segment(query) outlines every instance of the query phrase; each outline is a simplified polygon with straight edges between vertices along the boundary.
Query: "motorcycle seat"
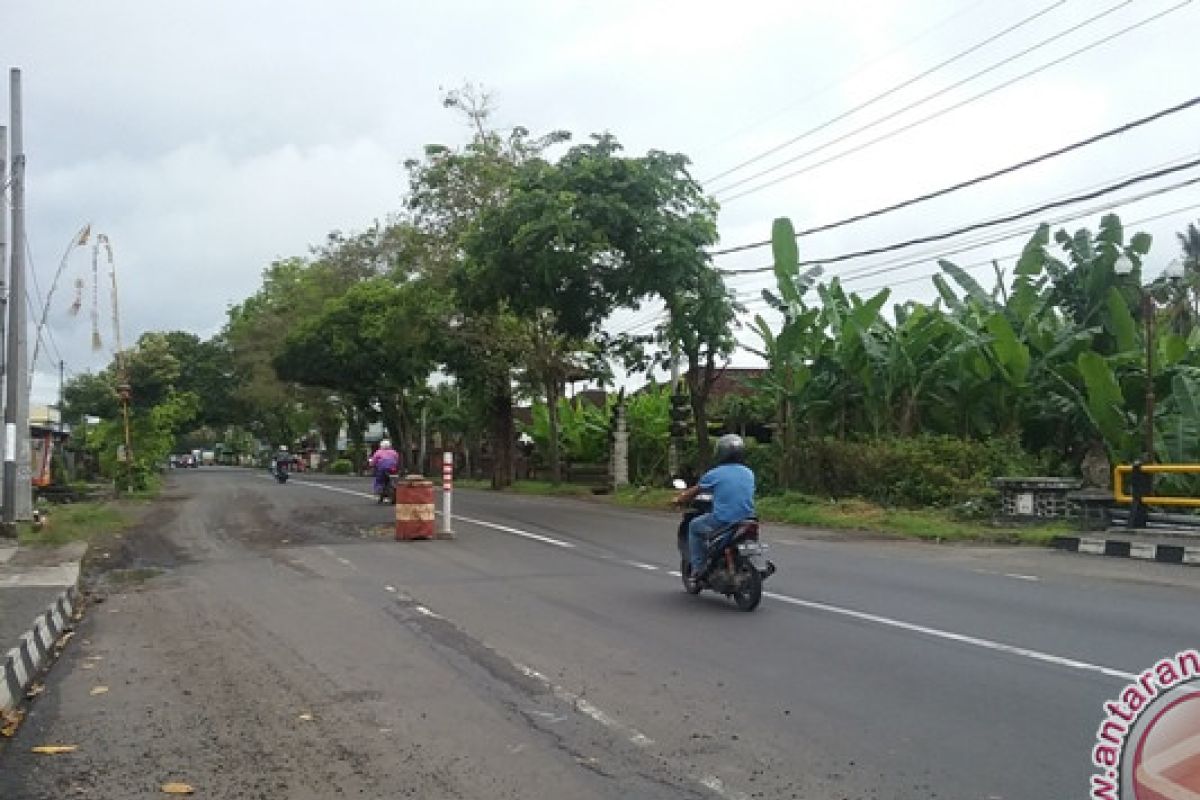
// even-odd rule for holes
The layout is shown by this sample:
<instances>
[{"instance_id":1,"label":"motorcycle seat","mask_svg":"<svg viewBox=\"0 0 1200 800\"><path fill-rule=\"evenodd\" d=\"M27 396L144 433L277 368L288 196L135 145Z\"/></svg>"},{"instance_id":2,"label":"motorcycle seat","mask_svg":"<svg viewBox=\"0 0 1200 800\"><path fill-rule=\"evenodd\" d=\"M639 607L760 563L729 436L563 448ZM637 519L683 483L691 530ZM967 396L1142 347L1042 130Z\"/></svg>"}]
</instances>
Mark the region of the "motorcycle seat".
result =
<instances>
[{"instance_id":1,"label":"motorcycle seat","mask_svg":"<svg viewBox=\"0 0 1200 800\"><path fill-rule=\"evenodd\" d=\"M756 532L759 525L759 519L755 516L724 525L711 533L707 539L708 545L712 547L721 541L722 546L734 537L752 531Z\"/></svg>"}]
</instances>

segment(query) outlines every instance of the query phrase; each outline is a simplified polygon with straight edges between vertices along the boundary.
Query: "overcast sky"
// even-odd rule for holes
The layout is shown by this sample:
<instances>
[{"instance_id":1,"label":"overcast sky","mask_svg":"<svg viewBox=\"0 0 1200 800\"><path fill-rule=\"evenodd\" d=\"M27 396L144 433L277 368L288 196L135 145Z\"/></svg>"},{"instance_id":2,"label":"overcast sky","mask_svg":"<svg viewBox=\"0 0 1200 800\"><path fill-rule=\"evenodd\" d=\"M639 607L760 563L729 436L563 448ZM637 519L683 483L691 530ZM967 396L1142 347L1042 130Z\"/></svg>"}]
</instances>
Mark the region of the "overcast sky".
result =
<instances>
[{"instance_id":1,"label":"overcast sky","mask_svg":"<svg viewBox=\"0 0 1200 800\"><path fill-rule=\"evenodd\" d=\"M146 330L183 329L208 337L221 328L226 308L253 293L272 259L303 254L330 231L359 229L398 210L405 182L401 162L429 142L460 144L468 134L439 103L442 90L471 80L495 92L500 125L615 134L634 155L651 148L683 152L722 202L722 247L765 239L774 216L789 215L799 229L896 202L1075 141L1200 94L1200 3L1156 0L880 0L748 2L556 1L410 3L397 0L205 0L113 0L90 2L0 0L0 54L23 71L29 237L42 304L70 238L87 222L112 240L119 279L123 337L128 344ZM802 258L820 258L935 233L1092 189L1159 166L1200 157L1200 110L1191 110L1086 150L934 202L800 241ZM91 279L91 250L74 248L48 310L49 331L36 363L34 403L54 400L60 356L71 374L101 367L112 357L111 307L102 305L104 351L91 350L90 295L77 318L70 315L76 278ZM891 285L898 299L929 297L936 256L1010 232L1017 237L952 255L964 266L1012 254L1036 224L1033 220L946 242L828 267L860 292ZM1165 215L1138 226L1155 234L1152 272L1179 253L1174 233L1200 217L1200 184L1126 204L1122 201L1200 175L1194 168L1042 217L1084 216L1067 226L1096 225L1099 205L1115 204L1126 221ZM769 249L716 258L723 269L769 264ZM650 309L614 318L613 329L649 328ZM752 301L771 278L743 276L731 282ZM708 179L798 137L798 141L721 179ZM734 195L805 167L804 173L736 199ZM791 159L792 164L729 190L728 185ZM1167 14L1127 33L1119 32L1161 12ZM990 267L974 273L990 285ZM1070 53L1113 36L1078 56Z\"/></svg>"}]
</instances>

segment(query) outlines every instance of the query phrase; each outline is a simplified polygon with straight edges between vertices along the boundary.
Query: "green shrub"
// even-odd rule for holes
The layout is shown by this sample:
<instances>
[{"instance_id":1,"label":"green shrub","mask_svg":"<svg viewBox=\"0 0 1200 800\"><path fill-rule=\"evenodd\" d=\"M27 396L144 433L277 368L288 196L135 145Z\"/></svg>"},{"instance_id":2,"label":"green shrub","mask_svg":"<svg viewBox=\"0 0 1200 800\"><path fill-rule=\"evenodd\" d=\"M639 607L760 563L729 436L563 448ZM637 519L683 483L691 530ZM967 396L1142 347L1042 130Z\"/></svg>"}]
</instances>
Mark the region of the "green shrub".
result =
<instances>
[{"instance_id":1,"label":"green shrub","mask_svg":"<svg viewBox=\"0 0 1200 800\"><path fill-rule=\"evenodd\" d=\"M350 460L345 458L339 458L331 463L328 469L329 473L337 475L346 475L351 474L353 470L353 466Z\"/></svg>"},{"instance_id":2,"label":"green shrub","mask_svg":"<svg viewBox=\"0 0 1200 800\"><path fill-rule=\"evenodd\" d=\"M925 507L930 506L957 506L988 495L992 478L1008 475L1041 474L1042 468L1037 459L1024 452L1015 439L999 437L981 441L929 435L907 438L894 438L862 441L810 440L799 445L799 454L795 459L797 474L793 489L834 498L859 496L887 506Z\"/></svg>"},{"instance_id":3,"label":"green shrub","mask_svg":"<svg viewBox=\"0 0 1200 800\"><path fill-rule=\"evenodd\" d=\"M761 495L774 494L780 491L779 476L779 462L780 448L773 444L760 444L751 438L747 438L746 463L755 473L757 493Z\"/></svg>"}]
</instances>

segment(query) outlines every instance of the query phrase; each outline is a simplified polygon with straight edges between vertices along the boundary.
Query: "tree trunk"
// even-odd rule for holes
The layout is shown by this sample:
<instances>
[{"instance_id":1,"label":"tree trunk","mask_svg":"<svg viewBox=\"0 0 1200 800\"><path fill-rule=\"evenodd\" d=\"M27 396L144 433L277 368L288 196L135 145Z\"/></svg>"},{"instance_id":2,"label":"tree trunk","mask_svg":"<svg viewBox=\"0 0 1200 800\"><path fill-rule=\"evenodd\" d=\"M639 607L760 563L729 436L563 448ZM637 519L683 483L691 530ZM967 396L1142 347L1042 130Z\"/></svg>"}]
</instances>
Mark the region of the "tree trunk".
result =
<instances>
[{"instance_id":1,"label":"tree trunk","mask_svg":"<svg viewBox=\"0 0 1200 800\"><path fill-rule=\"evenodd\" d=\"M795 446L792 420L791 397L784 396L779 406L779 423L780 445L779 478L780 488L785 490L790 488L793 472L792 468Z\"/></svg>"},{"instance_id":2,"label":"tree trunk","mask_svg":"<svg viewBox=\"0 0 1200 800\"><path fill-rule=\"evenodd\" d=\"M340 420L335 418L325 418L319 428L319 431L328 461L333 461L338 457L337 444L338 436L340 432Z\"/></svg>"},{"instance_id":3,"label":"tree trunk","mask_svg":"<svg viewBox=\"0 0 1200 800\"><path fill-rule=\"evenodd\" d=\"M910 396L904 400L899 427L899 435L904 438L912 437L917 426L917 414L918 408L916 396Z\"/></svg>"},{"instance_id":4,"label":"tree trunk","mask_svg":"<svg viewBox=\"0 0 1200 800\"><path fill-rule=\"evenodd\" d=\"M420 417L419 435L420 439L418 447L418 460L421 466L421 471L424 472L428 461L428 410L427 406L423 406L421 410ZM447 439L447 445L446 449L449 449Z\"/></svg>"},{"instance_id":5,"label":"tree trunk","mask_svg":"<svg viewBox=\"0 0 1200 800\"><path fill-rule=\"evenodd\" d=\"M379 403L385 436L391 440L394 446L401 454L401 471L406 472L409 468L406 448L403 437L404 431L401 419L402 410L399 401L381 398Z\"/></svg>"},{"instance_id":6,"label":"tree trunk","mask_svg":"<svg viewBox=\"0 0 1200 800\"><path fill-rule=\"evenodd\" d=\"M707 405L710 393L717 376L714 352L704 353L704 366L700 366L700 352L687 353L689 368L686 378L690 396L697 442L696 468L699 474L705 472L712 458L708 424Z\"/></svg>"},{"instance_id":7,"label":"tree trunk","mask_svg":"<svg viewBox=\"0 0 1200 800\"><path fill-rule=\"evenodd\" d=\"M698 475L704 473L711 462L711 444L708 429L707 404L707 390L701 389L691 394L692 409L697 439L697 456L696 467Z\"/></svg>"},{"instance_id":8,"label":"tree trunk","mask_svg":"<svg viewBox=\"0 0 1200 800\"><path fill-rule=\"evenodd\" d=\"M513 407L511 391L500 391L489 400L489 411L493 453L492 482L492 489L504 489L512 484L514 468L515 426L513 418Z\"/></svg>"},{"instance_id":9,"label":"tree trunk","mask_svg":"<svg viewBox=\"0 0 1200 800\"><path fill-rule=\"evenodd\" d=\"M361 407L345 406L348 439L347 448L347 456L351 461L354 474L358 474L363 467L363 461L366 455L364 441L367 424L364 412Z\"/></svg>"},{"instance_id":10,"label":"tree trunk","mask_svg":"<svg viewBox=\"0 0 1200 800\"><path fill-rule=\"evenodd\" d=\"M549 432L548 453L551 483L556 486L562 481L562 471L559 428L560 424L558 402L558 389L553 379L546 383L545 390L547 402L547 416Z\"/></svg>"}]
</instances>

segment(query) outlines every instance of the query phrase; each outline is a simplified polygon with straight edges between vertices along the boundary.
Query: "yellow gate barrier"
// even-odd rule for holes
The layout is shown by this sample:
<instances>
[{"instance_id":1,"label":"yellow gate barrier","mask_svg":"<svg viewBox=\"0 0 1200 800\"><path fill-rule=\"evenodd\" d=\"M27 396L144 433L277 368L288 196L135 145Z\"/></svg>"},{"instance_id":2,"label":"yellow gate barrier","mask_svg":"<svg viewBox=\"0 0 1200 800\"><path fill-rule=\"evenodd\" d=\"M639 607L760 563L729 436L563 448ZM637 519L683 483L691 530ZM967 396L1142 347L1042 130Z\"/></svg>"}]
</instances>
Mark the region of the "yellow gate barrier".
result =
<instances>
[{"instance_id":1,"label":"yellow gate barrier","mask_svg":"<svg viewBox=\"0 0 1200 800\"><path fill-rule=\"evenodd\" d=\"M1114 468L1114 501L1121 503L1132 503L1137 502L1148 505L1152 505L1200 508L1200 497L1138 495L1132 494L1125 488L1125 478L1139 472L1143 474L1200 474L1200 464L1144 464L1137 463L1130 465L1119 465Z\"/></svg>"}]
</instances>

